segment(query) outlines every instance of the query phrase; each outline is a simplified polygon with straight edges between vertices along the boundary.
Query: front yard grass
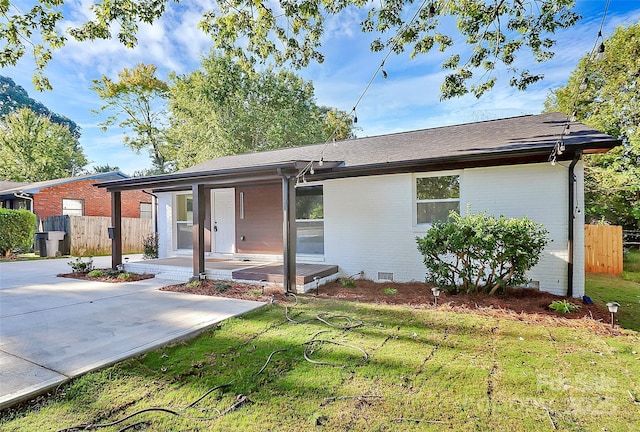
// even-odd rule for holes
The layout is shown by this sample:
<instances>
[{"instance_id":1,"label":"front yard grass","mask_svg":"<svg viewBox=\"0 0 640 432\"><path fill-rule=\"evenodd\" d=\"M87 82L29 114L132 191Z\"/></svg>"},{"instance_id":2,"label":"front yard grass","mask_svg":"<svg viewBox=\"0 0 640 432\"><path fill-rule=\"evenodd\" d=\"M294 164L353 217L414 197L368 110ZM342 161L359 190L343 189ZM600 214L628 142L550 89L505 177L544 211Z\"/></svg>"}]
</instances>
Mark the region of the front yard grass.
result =
<instances>
[{"instance_id":1,"label":"front yard grass","mask_svg":"<svg viewBox=\"0 0 640 432\"><path fill-rule=\"evenodd\" d=\"M619 311L616 315L620 325L625 328L640 331L640 251L636 250L632 250L625 254L623 272L620 276L604 274L587 274L585 284L585 292L596 303L604 305L609 302L617 302L621 305Z\"/></svg>"},{"instance_id":2,"label":"front yard grass","mask_svg":"<svg viewBox=\"0 0 640 432\"><path fill-rule=\"evenodd\" d=\"M607 326L578 327L551 322L537 325L520 319L472 313L456 313L446 309L423 309L329 300L306 297L285 312L285 305L276 304L228 321L194 339L154 351L72 381L49 396L16 410L6 410L0 417L1 431L56 431L79 426L88 427L124 420L98 430L193 431L443 431L510 431L597 430L620 431L640 430L640 334L630 331L610 335ZM338 326L361 320L364 325L346 331ZM167 411L151 411L126 417L154 406ZM314 338L325 342L304 344ZM206 394L210 389L227 384L223 387Z\"/></svg>"}]
</instances>

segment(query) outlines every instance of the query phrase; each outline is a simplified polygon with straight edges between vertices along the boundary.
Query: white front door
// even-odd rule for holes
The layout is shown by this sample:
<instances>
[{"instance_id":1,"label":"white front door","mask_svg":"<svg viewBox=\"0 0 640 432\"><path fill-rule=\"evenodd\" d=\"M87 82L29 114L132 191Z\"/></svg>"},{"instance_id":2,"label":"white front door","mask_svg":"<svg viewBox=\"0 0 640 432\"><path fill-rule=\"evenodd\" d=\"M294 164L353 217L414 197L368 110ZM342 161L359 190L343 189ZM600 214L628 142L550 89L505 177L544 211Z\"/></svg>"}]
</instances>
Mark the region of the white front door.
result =
<instances>
[{"instance_id":1,"label":"white front door","mask_svg":"<svg viewBox=\"0 0 640 432\"><path fill-rule=\"evenodd\" d=\"M226 189L214 189L211 191L212 213L212 250L217 253L235 253L235 189L230 188Z\"/></svg>"}]
</instances>

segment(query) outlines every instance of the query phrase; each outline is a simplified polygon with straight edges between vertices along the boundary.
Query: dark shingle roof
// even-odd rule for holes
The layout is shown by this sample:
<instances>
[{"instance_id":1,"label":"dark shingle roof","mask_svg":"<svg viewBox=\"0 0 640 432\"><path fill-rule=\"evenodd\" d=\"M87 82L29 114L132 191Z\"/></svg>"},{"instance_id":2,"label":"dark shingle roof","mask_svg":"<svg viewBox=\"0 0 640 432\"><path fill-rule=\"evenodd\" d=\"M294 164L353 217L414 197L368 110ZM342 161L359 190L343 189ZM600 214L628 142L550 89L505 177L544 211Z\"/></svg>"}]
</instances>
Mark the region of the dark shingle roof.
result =
<instances>
[{"instance_id":1,"label":"dark shingle roof","mask_svg":"<svg viewBox=\"0 0 640 432\"><path fill-rule=\"evenodd\" d=\"M197 184L222 185L233 185L240 181L275 181L283 174L299 173L310 162L315 162L315 174L311 177L307 172L307 180L314 180L407 172L420 172L471 167L504 165L546 161L561 136L567 150L558 159L570 159L579 151L605 151L621 143L617 139L577 122L570 122L570 133L562 136L567 124L567 116L559 113L517 117L348 140L335 143L312 145L222 157L199 164L176 173L108 182L98 185L111 191L132 189L151 188L155 190L183 190ZM317 162L321 159L326 162L321 168Z\"/></svg>"},{"instance_id":2,"label":"dark shingle roof","mask_svg":"<svg viewBox=\"0 0 640 432\"><path fill-rule=\"evenodd\" d=\"M180 173L198 172L266 165L287 161L306 161L323 159L329 161L343 161L343 168L351 168L385 164L399 164L406 162L437 160L443 161L482 156L523 153L538 151L550 152L561 135L567 123L567 116L559 113L532 115L421 130L349 140L327 145L321 144L223 157L208 161L180 171ZM570 134L564 137L565 144L569 150L573 147L609 149L618 144L613 137L595 130L581 123L573 122L570 129Z\"/></svg>"}]
</instances>

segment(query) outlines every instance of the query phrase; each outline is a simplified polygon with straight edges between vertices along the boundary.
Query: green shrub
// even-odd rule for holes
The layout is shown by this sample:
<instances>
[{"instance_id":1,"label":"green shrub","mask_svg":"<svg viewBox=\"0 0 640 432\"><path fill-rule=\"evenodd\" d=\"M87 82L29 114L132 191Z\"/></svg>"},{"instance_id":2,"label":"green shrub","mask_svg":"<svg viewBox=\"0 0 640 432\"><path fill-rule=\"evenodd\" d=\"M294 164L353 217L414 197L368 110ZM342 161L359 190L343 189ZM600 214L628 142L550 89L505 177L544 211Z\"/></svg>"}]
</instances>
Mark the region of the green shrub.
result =
<instances>
[{"instance_id":1,"label":"green shrub","mask_svg":"<svg viewBox=\"0 0 640 432\"><path fill-rule=\"evenodd\" d=\"M201 281L199 280L194 280L185 284L186 287L191 288L196 288L201 286Z\"/></svg>"},{"instance_id":2,"label":"green shrub","mask_svg":"<svg viewBox=\"0 0 640 432\"><path fill-rule=\"evenodd\" d=\"M214 286L215 291L219 293L225 292L226 291L231 288L231 285L229 283L221 282L216 282Z\"/></svg>"},{"instance_id":3,"label":"green shrub","mask_svg":"<svg viewBox=\"0 0 640 432\"><path fill-rule=\"evenodd\" d=\"M90 272L93 268L93 261L92 257L88 257L87 261L84 261L82 257L78 257L73 261L67 262L71 267L73 272L76 273Z\"/></svg>"},{"instance_id":4,"label":"green shrub","mask_svg":"<svg viewBox=\"0 0 640 432\"><path fill-rule=\"evenodd\" d=\"M564 314L574 312L580 309L580 306L570 302L566 300L555 300L548 306L550 310L560 313Z\"/></svg>"},{"instance_id":5,"label":"green shrub","mask_svg":"<svg viewBox=\"0 0 640 432\"><path fill-rule=\"evenodd\" d=\"M393 288L387 287L383 289L384 294L392 295L397 293L397 289Z\"/></svg>"},{"instance_id":6,"label":"green shrub","mask_svg":"<svg viewBox=\"0 0 640 432\"><path fill-rule=\"evenodd\" d=\"M158 258L158 253L159 249L158 242L158 236L157 232L143 238L143 259L154 259Z\"/></svg>"},{"instance_id":7,"label":"green shrub","mask_svg":"<svg viewBox=\"0 0 640 432\"><path fill-rule=\"evenodd\" d=\"M96 269L91 271L86 275L89 277L100 277L105 276L106 273L104 271Z\"/></svg>"},{"instance_id":8,"label":"green shrub","mask_svg":"<svg viewBox=\"0 0 640 432\"><path fill-rule=\"evenodd\" d=\"M505 291L506 287L526 283L525 272L538 263L541 252L548 242L546 236L547 232L541 225L530 220L525 217L520 219L488 216L484 213L462 215L452 212L448 221L436 222L423 238L416 238L418 250L422 253L427 271L426 282L450 292L470 292L494 294Z\"/></svg>"},{"instance_id":9,"label":"green shrub","mask_svg":"<svg viewBox=\"0 0 640 432\"><path fill-rule=\"evenodd\" d=\"M26 210L13 210L0 208L0 254L6 255L16 249L29 250L34 239L36 224L36 216L32 213Z\"/></svg>"},{"instance_id":10,"label":"green shrub","mask_svg":"<svg viewBox=\"0 0 640 432\"><path fill-rule=\"evenodd\" d=\"M343 288L354 288L356 285L356 283L354 279L350 278L342 278L341 277L340 282Z\"/></svg>"},{"instance_id":11,"label":"green shrub","mask_svg":"<svg viewBox=\"0 0 640 432\"><path fill-rule=\"evenodd\" d=\"M132 278L134 276L130 273L128 273L124 272L126 273L121 273L116 277L120 280L128 280Z\"/></svg>"}]
</instances>

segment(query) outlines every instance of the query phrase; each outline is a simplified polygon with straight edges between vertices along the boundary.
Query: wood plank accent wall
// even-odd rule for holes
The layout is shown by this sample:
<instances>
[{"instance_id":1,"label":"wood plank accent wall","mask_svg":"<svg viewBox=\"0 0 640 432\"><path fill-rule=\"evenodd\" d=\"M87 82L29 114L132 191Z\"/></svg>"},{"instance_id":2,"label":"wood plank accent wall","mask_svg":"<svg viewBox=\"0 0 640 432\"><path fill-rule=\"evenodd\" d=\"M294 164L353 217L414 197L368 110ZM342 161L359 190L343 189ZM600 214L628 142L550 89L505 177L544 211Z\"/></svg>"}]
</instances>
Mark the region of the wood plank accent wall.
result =
<instances>
[{"instance_id":1,"label":"wood plank accent wall","mask_svg":"<svg viewBox=\"0 0 640 432\"><path fill-rule=\"evenodd\" d=\"M64 245L70 249L62 252L76 256L111 255L111 241L108 237L108 228L111 224L111 217L83 216L53 216L43 220L43 230L48 231L58 230L66 232ZM136 218L122 218L122 247L123 253L143 253L143 238L153 233L152 220Z\"/></svg>"},{"instance_id":2,"label":"wood plank accent wall","mask_svg":"<svg viewBox=\"0 0 640 432\"><path fill-rule=\"evenodd\" d=\"M236 244L238 253L273 254L282 254L282 235L283 221L282 198L282 184L274 184L236 187ZM244 193L244 219L240 218L240 192Z\"/></svg>"},{"instance_id":3,"label":"wood plank accent wall","mask_svg":"<svg viewBox=\"0 0 640 432\"><path fill-rule=\"evenodd\" d=\"M590 273L622 274L623 269L623 247L622 226L585 225L585 272Z\"/></svg>"}]
</instances>

